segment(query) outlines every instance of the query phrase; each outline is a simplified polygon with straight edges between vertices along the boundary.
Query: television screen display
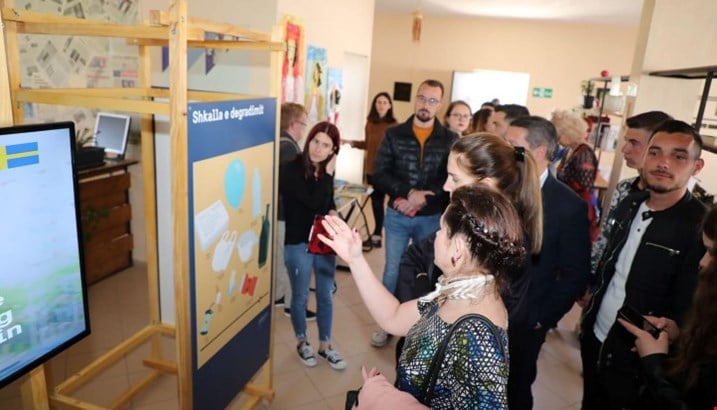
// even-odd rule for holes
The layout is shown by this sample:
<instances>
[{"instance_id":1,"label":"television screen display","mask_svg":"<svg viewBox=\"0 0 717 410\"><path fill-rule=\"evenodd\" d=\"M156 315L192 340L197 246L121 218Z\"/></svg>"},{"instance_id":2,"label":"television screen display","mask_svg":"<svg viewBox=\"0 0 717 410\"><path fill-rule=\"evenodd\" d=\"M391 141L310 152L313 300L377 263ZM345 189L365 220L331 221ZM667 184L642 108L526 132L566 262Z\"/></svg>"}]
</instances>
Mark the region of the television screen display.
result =
<instances>
[{"instance_id":1,"label":"television screen display","mask_svg":"<svg viewBox=\"0 0 717 410\"><path fill-rule=\"evenodd\" d=\"M105 148L105 152L112 154L120 158L124 157L128 137L130 122L130 116L126 115L112 114L101 112L96 117L95 136L96 146Z\"/></svg>"},{"instance_id":2,"label":"television screen display","mask_svg":"<svg viewBox=\"0 0 717 410\"><path fill-rule=\"evenodd\" d=\"M0 344L0 388L4 386L89 334L89 321L82 249L76 177L74 167L74 127L71 122L0 128L0 193L4 199L0 203L0 216L2 223L0 238Z\"/></svg>"}]
</instances>

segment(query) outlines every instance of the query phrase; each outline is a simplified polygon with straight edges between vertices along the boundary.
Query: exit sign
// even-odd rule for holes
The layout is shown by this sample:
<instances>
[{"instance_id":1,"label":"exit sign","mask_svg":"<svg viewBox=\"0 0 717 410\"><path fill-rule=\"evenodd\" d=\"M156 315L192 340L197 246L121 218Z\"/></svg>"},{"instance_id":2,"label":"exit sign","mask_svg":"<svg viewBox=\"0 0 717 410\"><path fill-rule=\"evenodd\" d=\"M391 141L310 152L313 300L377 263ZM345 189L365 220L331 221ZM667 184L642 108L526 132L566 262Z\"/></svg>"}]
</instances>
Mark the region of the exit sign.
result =
<instances>
[{"instance_id":1,"label":"exit sign","mask_svg":"<svg viewBox=\"0 0 717 410\"><path fill-rule=\"evenodd\" d=\"M551 88L535 87L532 90L532 96L536 98L552 98L553 96L553 89Z\"/></svg>"}]
</instances>

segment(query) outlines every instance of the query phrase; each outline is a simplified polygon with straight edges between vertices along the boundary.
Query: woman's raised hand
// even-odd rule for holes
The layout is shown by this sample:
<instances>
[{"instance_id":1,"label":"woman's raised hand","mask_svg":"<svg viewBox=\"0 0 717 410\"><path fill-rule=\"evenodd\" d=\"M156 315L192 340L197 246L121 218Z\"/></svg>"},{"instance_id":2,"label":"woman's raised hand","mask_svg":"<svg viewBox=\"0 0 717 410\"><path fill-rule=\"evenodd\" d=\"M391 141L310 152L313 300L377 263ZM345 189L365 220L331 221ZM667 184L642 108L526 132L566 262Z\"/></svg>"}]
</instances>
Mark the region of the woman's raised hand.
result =
<instances>
[{"instance_id":1,"label":"woman's raised hand","mask_svg":"<svg viewBox=\"0 0 717 410\"><path fill-rule=\"evenodd\" d=\"M321 241L332 248L338 256L348 262L354 259L362 257L362 241L359 234L355 229L351 229L341 218L331 215L326 215L322 223L329 237L319 234L318 236Z\"/></svg>"}]
</instances>

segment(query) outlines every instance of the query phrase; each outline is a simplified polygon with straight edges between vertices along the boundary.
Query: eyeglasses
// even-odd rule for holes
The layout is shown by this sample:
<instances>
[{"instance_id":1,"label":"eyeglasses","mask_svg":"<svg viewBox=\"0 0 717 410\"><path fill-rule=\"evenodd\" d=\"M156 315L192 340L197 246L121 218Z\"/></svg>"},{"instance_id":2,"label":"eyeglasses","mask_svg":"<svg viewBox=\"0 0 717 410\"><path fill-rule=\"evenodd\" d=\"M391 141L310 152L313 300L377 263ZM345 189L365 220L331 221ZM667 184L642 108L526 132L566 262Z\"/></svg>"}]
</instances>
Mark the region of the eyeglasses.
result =
<instances>
[{"instance_id":1,"label":"eyeglasses","mask_svg":"<svg viewBox=\"0 0 717 410\"><path fill-rule=\"evenodd\" d=\"M463 114L453 113L449 115L451 116L451 117L459 119L470 119L471 117L471 115L467 114Z\"/></svg>"},{"instance_id":2,"label":"eyeglasses","mask_svg":"<svg viewBox=\"0 0 717 410\"><path fill-rule=\"evenodd\" d=\"M420 103L426 104L430 106L434 106L438 104L441 100L440 99L432 98L428 98L422 95L417 95L416 97L417 101L422 102Z\"/></svg>"}]
</instances>

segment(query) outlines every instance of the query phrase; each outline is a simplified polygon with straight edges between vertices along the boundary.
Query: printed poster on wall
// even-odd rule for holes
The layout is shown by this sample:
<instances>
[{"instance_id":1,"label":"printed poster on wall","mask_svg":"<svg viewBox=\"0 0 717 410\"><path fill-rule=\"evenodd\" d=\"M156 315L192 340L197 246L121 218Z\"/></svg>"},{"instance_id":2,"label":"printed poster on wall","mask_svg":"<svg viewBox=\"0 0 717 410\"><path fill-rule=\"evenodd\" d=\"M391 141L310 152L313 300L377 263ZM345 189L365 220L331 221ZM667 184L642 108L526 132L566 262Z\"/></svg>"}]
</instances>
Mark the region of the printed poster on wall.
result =
<instances>
[{"instance_id":1,"label":"printed poster on wall","mask_svg":"<svg viewBox=\"0 0 717 410\"><path fill-rule=\"evenodd\" d=\"M306 81L305 106L308 113L308 120L310 124L323 120L325 118L326 102L326 96L328 88L327 57L327 50L309 45L307 49Z\"/></svg>"},{"instance_id":2,"label":"printed poster on wall","mask_svg":"<svg viewBox=\"0 0 717 410\"><path fill-rule=\"evenodd\" d=\"M303 104L304 98L304 91L303 87L304 77L304 65L305 61L304 50L304 41L305 35L304 28L298 19L292 16L284 15L282 19L282 26L284 30L285 51L283 56L282 71L282 102L292 102Z\"/></svg>"},{"instance_id":3,"label":"printed poster on wall","mask_svg":"<svg viewBox=\"0 0 717 410\"><path fill-rule=\"evenodd\" d=\"M341 101L343 90L342 70L337 68L328 68L328 87L327 98L328 104L326 104L327 110L327 120L332 123L338 126L339 122L339 116L341 105Z\"/></svg>"},{"instance_id":4,"label":"printed poster on wall","mask_svg":"<svg viewBox=\"0 0 717 410\"><path fill-rule=\"evenodd\" d=\"M189 108L188 149L190 268L194 377L194 408L223 408L234 397L269 358L272 256L274 157L276 103L273 98L241 101L191 104Z\"/></svg>"}]
</instances>

